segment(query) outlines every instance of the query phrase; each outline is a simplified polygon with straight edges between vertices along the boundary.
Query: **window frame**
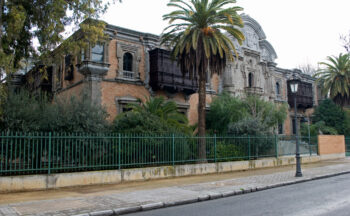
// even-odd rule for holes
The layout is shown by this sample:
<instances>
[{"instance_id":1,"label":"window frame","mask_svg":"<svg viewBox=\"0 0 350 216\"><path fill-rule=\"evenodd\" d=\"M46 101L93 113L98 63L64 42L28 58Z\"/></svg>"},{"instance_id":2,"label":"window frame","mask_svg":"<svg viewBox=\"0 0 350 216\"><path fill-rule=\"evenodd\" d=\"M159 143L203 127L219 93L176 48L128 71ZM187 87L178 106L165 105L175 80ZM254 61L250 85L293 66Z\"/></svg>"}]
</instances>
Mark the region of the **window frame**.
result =
<instances>
[{"instance_id":1,"label":"window frame","mask_svg":"<svg viewBox=\"0 0 350 216\"><path fill-rule=\"evenodd\" d=\"M102 43L97 43L92 47L91 48L91 52L90 50L91 55L90 60L94 62L104 62L105 60L105 45ZM94 52L94 48L97 46L101 46L102 47L102 51L98 53L99 52ZM94 55L100 55L101 57L101 59L100 60L96 60L94 59Z\"/></svg>"}]
</instances>

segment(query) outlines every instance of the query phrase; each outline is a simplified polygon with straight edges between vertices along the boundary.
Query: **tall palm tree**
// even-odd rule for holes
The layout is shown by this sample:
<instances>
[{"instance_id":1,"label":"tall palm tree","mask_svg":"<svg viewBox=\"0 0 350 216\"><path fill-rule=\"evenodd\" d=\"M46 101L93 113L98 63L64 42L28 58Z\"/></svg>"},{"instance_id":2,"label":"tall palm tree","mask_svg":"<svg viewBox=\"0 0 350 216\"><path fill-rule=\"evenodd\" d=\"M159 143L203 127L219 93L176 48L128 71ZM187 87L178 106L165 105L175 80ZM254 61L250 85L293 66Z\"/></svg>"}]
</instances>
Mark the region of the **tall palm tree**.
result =
<instances>
[{"instance_id":1,"label":"tall palm tree","mask_svg":"<svg viewBox=\"0 0 350 216\"><path fill-rule=\"evenodd\" d=\"M318 71L315 75L317 78L317 82L321 84L322 93L325 95L329 95L332 100L343 107L345 104L349 104L350 100L350 54L344 54L340 53L338 57L332 56L327 57L328 62L322 62L319 64L325 66L324 68Z\"/></svg>"},{"instance_id":2,"label":"tall palm tree","mask_svg":"<svg viewBox=\"0 0 350 216\"><path fill-rule=\"evenodd\" d=\"M169 26L164 29L162 37L162 44L168 44L172 49L172 55L175 60L176 57L181 69L184 74L189 73L190 77L199 79L199 88L198 92L199 96L198 109L198 134L200 138L205 136L205 119L206 87L207 73L209 69L211 74L216 73L221 74L225 67L227 60L233 61L234 57L232 51L237 54L235 47L231 39L236 39L241 45L245 37L238 27L243 27L243 22L240 16L237 12L243 9L233 5L237 0L170 0L168 6L177 8L172 12L163 16L163 20L169 20ZM205 139L201 138L199 145L199 159L206 160Z\"/></svg>"}]
</instances>

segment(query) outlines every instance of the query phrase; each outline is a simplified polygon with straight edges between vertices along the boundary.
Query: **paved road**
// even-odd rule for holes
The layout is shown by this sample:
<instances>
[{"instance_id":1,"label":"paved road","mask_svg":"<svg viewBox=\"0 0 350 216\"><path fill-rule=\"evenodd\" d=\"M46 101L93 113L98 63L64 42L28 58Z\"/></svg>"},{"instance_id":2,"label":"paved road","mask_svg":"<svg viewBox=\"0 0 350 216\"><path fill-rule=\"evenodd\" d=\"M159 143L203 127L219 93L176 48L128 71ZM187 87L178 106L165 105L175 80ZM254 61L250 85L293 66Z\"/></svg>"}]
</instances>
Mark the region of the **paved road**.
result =
<instances>
[{"instance_id":1,"label":"paved road","mask_svg":"<svg viewBox=\"0 0 350 216\"><path fill-rule=\"evenodd\" d=\"M226 198L192 204L142 212L128 215L139 216L226 216L239 215L250 216L259 216L263 215L274 216L326 216L330 215L343 216L350 216L350 174L335 177L312 181L283 187L277 188Z\"/></svg>"}]
</instances>

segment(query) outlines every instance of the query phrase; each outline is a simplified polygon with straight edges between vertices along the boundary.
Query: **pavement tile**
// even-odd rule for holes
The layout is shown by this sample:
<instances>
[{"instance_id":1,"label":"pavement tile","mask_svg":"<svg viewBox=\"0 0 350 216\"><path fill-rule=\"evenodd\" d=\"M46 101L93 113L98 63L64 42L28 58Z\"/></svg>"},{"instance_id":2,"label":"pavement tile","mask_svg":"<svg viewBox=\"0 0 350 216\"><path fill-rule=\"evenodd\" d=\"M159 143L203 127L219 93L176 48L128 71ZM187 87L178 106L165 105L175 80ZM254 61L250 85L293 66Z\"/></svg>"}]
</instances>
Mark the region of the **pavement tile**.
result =
<instances>
[{"instance_id":1,"label":"pavement tile","mask_svg":"<svg viewBox=\"0 0 350 216\"><path fill-rule=\"evenodd\" d=\"M341 164L331 164L326 166L309 168L303 170L303 177L296 179L294 171L280 171L275 173L255 175L209 182L205 182L194 184L190 184L179 186L169 186L157 188L132 191L119 192L110 194L75 197L70 197L47 200L35 200L28 202L23 202L0 205L0 216L34 215L38 216L42 215L55 216L78 215L84 216L91 215L102 215L123 214L138 211L183 204L224 197L262 190L275 187L292 184L298 182L308 181L313 179L350 171L349 159L345 159Z\"/></svg>"}]
</instances>

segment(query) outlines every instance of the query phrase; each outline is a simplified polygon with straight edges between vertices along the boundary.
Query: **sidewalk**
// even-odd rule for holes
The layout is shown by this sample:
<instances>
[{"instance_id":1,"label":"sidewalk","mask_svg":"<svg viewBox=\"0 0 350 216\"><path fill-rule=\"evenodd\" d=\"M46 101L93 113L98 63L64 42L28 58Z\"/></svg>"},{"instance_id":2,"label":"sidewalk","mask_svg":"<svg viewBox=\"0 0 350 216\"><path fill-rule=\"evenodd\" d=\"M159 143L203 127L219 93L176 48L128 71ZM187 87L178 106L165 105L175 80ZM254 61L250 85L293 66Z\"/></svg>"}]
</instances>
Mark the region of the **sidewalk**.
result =
<instances>
[{"instance_id":1,"label":"sidewalk","mask_svg":"<svg viewBox=\"0 0 350 216\"><path fill-rule=\"evenodd\" d=\"M221 174L176 178L143 182L137 182L114 185L93 186L76 188L68 188L57 190L28 192L5 194L0 194L0 215L12 216L21 215L115 215L138 211L196 202L206 200L252 192L285 185L346 173L350 173L350 159L346 158L341 160L326 161L310 164L302 165L303 178L294 178L295 170L295 166L255 170Z\"/></svg>"}]
</instances>

